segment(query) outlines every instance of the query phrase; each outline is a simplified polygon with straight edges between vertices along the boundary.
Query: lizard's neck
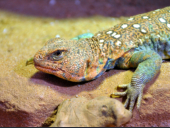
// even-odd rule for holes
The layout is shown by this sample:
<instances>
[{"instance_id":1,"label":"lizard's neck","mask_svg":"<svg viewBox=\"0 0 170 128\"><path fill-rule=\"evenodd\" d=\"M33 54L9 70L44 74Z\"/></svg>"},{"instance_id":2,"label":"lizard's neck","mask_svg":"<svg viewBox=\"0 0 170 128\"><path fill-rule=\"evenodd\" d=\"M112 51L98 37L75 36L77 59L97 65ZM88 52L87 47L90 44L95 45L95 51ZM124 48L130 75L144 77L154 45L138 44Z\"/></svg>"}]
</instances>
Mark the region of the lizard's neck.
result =
<instances>
[{"instance_id":1,"label":"lizard's neck","mask_svg":"<svg viewBox=\"0 0 170 128\"><path fill-rule=\"evenodd\" d=\"M103 43L98 40L98 38L93 37L91 38L86 39L90 47L90 51L88 51L92 53L89 58L87 63L87 67L85 73L85 79L88 80L95 79L102 75L107 69L109 69L113 68L113 67L115 63L110 57L109 59L110 53L110 48L109 43L104 43L103 41Z\"/></svg>"}]
</instances>

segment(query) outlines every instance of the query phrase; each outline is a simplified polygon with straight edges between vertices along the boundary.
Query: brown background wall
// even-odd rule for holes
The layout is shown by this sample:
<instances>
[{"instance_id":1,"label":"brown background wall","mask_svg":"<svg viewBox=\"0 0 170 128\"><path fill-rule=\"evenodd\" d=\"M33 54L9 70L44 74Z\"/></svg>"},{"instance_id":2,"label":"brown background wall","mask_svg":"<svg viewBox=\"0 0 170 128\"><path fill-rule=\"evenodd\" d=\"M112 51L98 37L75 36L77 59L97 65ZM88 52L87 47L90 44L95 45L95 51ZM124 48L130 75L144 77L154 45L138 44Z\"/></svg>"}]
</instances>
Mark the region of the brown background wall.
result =
<instances>
[{"instance_id":1,"label":"brown background wall","mask_svg":"<svg viewBox=\"0 0 170 128\"><path fill-rule=\"evenodd\" d=\"M158 8L162 8L170 5L170 0L0 0L0 10L6 10L10 11L27 15L41 16L50 17L60 18L81 17L85 17L95 15L99 15L115 17L124 16L129 16L133 15L150 11Z\"/></svg>"}]
</instances>

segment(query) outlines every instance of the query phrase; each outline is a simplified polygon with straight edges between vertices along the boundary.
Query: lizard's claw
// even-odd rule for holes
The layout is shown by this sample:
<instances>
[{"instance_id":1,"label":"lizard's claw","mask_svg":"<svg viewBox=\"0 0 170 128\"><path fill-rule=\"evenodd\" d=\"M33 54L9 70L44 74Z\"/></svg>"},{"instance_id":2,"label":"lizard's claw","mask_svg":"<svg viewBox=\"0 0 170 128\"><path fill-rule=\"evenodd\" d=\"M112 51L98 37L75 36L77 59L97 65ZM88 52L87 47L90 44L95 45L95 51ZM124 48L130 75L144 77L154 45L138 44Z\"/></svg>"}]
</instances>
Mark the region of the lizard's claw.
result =
<instances>
[{"instance_id":1,"label":"lizard's claw","mask_svg":"<svg viewBox=\"0 0 170 128\"><path fill-rule=\"evenodd\" d=\"M139 87L133 86L130 85L132 84L125 84L117 86L120 88L127 88L126 91L122 92L118 92L111 94L111 97L116 96L123 96L127 95L127 98L124 104L124 105L126 109L129 103L129 109L132 113L132 110L134 106L136 100L137 98L137 109L141 108L140 107L141 102L142 98L143 91L144 85L139 86L141 87L137 86Z\"/></svg>"}]
</instances>

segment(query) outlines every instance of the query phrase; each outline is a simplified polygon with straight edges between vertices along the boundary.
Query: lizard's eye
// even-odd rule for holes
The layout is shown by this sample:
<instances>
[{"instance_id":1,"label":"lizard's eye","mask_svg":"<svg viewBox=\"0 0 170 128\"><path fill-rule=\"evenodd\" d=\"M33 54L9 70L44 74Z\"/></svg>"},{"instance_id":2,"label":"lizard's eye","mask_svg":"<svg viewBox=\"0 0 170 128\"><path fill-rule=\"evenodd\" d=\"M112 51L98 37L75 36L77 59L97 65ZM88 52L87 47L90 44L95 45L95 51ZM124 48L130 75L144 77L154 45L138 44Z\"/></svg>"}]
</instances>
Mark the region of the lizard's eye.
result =
<instances>
[{"instance_id":1,"label":"lizard's eye","mask_svg":"<svg viewBox=\"0 0 170 128\"><path fill-rule=\"evenodd\" d=\"M53 59L51 60L56 60L57 61L63 58L63 52L65 51L61 50L57 50L56 52L52 53L51 58Z\"/></svg>"}]
</instances>

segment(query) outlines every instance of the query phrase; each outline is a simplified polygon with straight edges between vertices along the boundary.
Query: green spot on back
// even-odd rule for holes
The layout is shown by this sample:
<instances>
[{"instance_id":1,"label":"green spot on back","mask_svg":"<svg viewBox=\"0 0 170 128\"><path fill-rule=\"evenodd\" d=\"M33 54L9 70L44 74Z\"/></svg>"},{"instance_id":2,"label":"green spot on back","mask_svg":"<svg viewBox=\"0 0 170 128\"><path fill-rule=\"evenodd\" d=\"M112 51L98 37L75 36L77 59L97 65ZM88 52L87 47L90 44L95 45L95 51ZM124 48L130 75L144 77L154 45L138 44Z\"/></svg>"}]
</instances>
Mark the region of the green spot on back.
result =
<instances>
[{"instance_id":1,"label":"green spot on back","mask_svg":"<svg viewBox=\"0 0 170 128\"><path fill-rule=\"evenodd\" d=\"M151 24L149 24L149 31L155 31L153 29L153 25Z\"/></svg>"},{"instance_id":2,"label":"green spot on back","mask_svg":"<svg viewBox=\"0 0 170 128\"><path fill-rule=\"evenodd\" d=\"M100 58L99 60L99 64L103 64L103 59Z\"/></svg>"},{"instance_id":3,"label":"green spot on back","mask_svg":"<svg viewBox=\"0 0 170 128\"><path fill-rule=\"evenodd\" d=\"M90 38L95 34L89 33L86 33L79 35L71 39L76 40L77 40L85 38Z\"/></svg>"}]
</instances>

